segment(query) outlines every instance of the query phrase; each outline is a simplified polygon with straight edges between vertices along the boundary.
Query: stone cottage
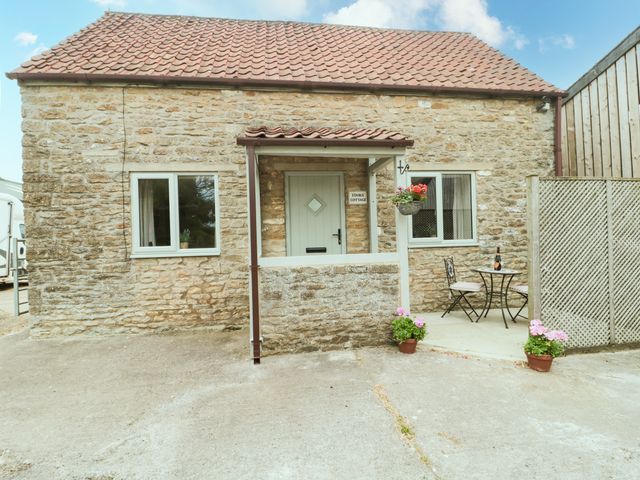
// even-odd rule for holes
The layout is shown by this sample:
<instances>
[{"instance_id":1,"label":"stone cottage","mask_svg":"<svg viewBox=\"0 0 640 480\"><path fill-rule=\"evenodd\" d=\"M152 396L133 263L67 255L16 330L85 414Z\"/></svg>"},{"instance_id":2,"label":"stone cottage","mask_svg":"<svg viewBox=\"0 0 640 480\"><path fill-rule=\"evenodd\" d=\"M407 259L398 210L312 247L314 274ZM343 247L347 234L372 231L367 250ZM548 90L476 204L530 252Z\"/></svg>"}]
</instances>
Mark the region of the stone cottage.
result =
<instances>
[{"instance_id":1,"label":"stone cottage","mask_svg":"<svg viewBox=\"0 0 640 480\"><path fill-rule=\"evenodd\" d=\"M445 308L447 296L443 257L453 255L461 273L488 263L499 245L509 266L526 268L526 175L550 175L558 162L556 106L562 92L471 34L380 29L330 25L115 13L109 14L7 75L20 82L23 105L24 195L30 251L30 295L33 335L105 334L179 330L248 328L254 361L260 361L261 347L268 352L374 344L387 341L390 313L399 305L426 312ZM413 183L428 184L428 198L415 216L401 216L388 200L396 188Z\"/></svg>"}]
</instances>

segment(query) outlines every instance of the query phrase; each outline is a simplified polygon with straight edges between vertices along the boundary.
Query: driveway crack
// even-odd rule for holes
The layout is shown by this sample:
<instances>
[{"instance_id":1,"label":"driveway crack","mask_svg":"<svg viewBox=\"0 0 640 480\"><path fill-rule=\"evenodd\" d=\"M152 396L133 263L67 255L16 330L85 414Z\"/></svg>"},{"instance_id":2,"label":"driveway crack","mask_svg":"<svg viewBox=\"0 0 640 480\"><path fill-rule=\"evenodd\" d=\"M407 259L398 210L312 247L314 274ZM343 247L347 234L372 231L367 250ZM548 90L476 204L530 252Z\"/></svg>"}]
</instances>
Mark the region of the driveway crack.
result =
<instances>
[{"instance_id":1,"label":"driveway crack","mask_svg":"<svg viewBox=\"0 0 640 480\"><path fill-rule=\"evenodd\" d=\"M436 480L443 480L437 472L431 460L427 454L417 442L414 428L405 417L400 414L398 410L388 397L383 385L379 384L375 384L373 388L373 392L385 409L392 416L396 428L402 437L404 441L418 456L420 460L431 472L434 476Z\"/></svg>"}]
</instances>

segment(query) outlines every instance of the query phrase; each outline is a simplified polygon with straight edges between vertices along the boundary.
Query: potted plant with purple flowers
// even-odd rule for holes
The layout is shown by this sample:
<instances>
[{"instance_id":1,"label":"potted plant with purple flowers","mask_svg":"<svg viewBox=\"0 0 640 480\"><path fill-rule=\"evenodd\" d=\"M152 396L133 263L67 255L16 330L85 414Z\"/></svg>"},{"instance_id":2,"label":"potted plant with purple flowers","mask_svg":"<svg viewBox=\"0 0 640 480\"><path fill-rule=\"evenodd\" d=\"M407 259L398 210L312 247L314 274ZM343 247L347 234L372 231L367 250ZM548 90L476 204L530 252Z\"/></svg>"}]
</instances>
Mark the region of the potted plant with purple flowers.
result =
<instances>
[{"instance_id":1,"label":"potted plant with purple flowers","mask_svg":"<svg viewBox=\"0 0 640 480\"><path fill-rule=\"evenodd\" d=\"M549 372L553 359L564 352L564 347L563 342L566 342L568 338L567 334L561 330L550 330L542 324L540 320L535 319L530 322L528 339L524 346L524 350L527 357L529 367L534 370L542 372Z\"/></svg>"},{"instance_id":2,"label":"potted plant with purple flowers","mask_svg":"<svg viewBox=\"0 0 640 480\"><path fill-rule=\"evenodd\" d=\"M396 311L396 318L392 320L393 336L394 340L399 343L399 348L402 353L413 354L416 350L417 342L423 340L426 335L426 324L424 320L420 318L413 319L408 310L402 307L398 307Z\"/></svg>"}]
</instances>

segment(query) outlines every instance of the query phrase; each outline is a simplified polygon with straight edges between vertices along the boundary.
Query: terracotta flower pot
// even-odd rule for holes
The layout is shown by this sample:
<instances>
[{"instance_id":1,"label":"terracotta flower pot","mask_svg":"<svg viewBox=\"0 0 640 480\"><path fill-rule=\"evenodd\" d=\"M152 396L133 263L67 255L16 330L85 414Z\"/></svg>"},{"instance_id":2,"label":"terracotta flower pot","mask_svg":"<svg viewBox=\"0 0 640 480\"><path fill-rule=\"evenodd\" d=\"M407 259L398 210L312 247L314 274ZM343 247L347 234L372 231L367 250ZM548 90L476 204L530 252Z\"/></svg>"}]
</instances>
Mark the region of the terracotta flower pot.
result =
<instances>
[{"instance_id":1,"label":"terracotta flower pot","mask_svg":"<svg viewBox=\"0 0 640 480\"><path fill-rule=\"evenodd\" d=\"M553 356L549 355L535 355L529 354L525 352L528 362L528 366L532 369L541 372L548 372L551 368Z\"/></svg>"},{"instance_id":2,"label":"terracotta flower pot","mask_svg":"<svg viewBox=\"0 0 640 480\"><path fill-rule=\"evenodd\" d=\"M422 207L423 203L419 201L412 201L414 202L397 204L396 206L402 215L413 215L419 212Z\"/></svg>"},{"instance_id":3,"label":"terracotta flower pot","mask_svg":"<svg viewBox=\"0 0 640 480\"><path fill-rule=\"evenodd\" d=\"M180 242L180 249L188 249L189 247L189 242Z\"/></svg>"},{"instance_id":4,"label":"terracotta flower pot","mask_svg":"<svg viewBox=\"0 0 640 480\"><path fill-rule=\"evenodd\" d=\"M417 344L417 340L415 339L408 339L403 342L399 343L399 350L403 353L407 354L411 354L415 353Z\"/></svg>"}]
</instances>

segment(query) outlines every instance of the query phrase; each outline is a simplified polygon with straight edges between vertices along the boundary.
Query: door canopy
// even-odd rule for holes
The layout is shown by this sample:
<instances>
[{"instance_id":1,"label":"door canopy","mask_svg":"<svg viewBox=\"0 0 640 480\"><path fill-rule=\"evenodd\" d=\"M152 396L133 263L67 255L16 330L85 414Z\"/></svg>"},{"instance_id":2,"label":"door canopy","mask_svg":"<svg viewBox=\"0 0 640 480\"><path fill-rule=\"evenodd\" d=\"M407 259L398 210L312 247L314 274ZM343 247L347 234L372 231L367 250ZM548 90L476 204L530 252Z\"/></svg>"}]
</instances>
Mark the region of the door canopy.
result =
<instances>
[{"instance_id":1,"label":"door canopy","mask_svg":"<svg viewBox=\"0 0 640 480\"><path fill-rule=\"evenodd\" d=\"M302 129L296 128L270 127L263 126L247 128L243 135L237 138L237 145L255 146L266 145L333 146L362 146L395 147L412 147L415 142L406 136L398 132L376 128L372 129L341 128L337 129L327 128L306 128Z\"/></svg>"}]
</instances>

